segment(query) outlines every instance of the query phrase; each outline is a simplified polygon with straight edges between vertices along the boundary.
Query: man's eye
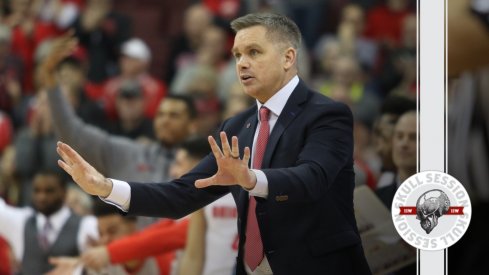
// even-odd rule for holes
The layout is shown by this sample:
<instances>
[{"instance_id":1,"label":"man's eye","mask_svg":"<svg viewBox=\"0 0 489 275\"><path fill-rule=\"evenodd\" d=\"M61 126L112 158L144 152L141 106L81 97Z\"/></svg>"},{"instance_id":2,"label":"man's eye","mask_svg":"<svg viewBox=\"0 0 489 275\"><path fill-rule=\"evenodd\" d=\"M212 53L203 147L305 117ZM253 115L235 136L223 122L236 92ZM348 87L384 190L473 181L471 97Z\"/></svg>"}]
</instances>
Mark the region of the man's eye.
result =
<instances>
[{"instance_id":1,"label":"man's eye","mask_svg":"<svg viewBox=\"0 0 489 275\"><path fill-rule=\"evenodd\" d=\"M234 54L235 59L239 59L241 56L240 54Z\"/></svg>"},{"instance_id":2,"label":"man's eye","mask_svg":"<svg viewBox=\"0 0 489 275\"><path fill-rule=\"evenodd\" d=\"M253 56L257 55L258 53L258 51L253 49L251 50L250 51L250 55Z\"/></svg>"}]
</instances>

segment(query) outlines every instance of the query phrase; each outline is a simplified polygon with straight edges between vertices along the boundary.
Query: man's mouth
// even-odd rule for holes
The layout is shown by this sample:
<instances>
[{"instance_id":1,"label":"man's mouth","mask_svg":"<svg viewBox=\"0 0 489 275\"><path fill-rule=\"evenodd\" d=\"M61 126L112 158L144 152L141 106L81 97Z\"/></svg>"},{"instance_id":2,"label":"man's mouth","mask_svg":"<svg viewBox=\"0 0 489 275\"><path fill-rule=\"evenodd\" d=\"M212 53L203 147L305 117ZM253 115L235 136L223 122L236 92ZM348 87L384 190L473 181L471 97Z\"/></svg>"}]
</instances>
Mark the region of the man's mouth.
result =
<instances>
[{"instance_id":1,"label":"man's mouth","mask_svg":"<svg viewBox=\"0 0 489 275\"><path fill-rule=\"evenodd\" d=\"M250 75L244 74L242 75L240 75L241 82L244 83L248 82L252 79L255 78Z\"/></svg>"}]
</instances>

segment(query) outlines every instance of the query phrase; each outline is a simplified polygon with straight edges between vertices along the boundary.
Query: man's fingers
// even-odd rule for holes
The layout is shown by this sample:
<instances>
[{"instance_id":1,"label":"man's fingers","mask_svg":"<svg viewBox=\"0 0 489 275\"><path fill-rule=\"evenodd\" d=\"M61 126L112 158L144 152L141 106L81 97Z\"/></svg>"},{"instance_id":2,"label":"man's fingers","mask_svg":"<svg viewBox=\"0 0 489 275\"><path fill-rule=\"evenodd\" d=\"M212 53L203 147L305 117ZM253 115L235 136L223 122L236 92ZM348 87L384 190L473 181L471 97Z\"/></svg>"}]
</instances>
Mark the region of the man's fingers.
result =
<instances>
[{"instance_id":1,"label":"man's fingers","mask_svg":"<svg viewBox=\"0 0 489 275\"><path fill-rule=\"evenodd\" d=\"M48 260L48 262L52 265L56 265L60 263L62 263L62 259L57 257L50 257Z\"/></svg>"},{"instance_id":2,"label":"man's fingers","mask_svg":"<svg viewBox=\"0 0 489 275\"><path fill-rule=\"evenodd\" d=\"M72 163L83 164L85 163L84 159L73 149L67 144L60 142L58 142L58 147L61 149L62 153L63 151Z\"/></svg>"},{"instance_id":3,"label":"man's fingers","mask_svg":"<svg viewBox=\"0 0 489 275\"><path fill-rule=\"evenodd\" d=\"M211 149L216 159L222 158L223 155L215 140L212 136L209 136L208 139Z\"/></svg>"},{"instance_id":4,"label":"man's fingers","mask_svg":"<svg viewBox=\"0 0 489 275\"><path fill-rule=\"evenodd\" d=\"M60 155L64 162L66 162L66 163L71 165L72 163L70 159L63 150L62 151L60 147L57 147L56 150L59 155Z\"/></svg>"},{"instance_id":5,"label":"man's fingers","mask_svg":"<svg viewBox=\"0 0 489 275\"><path fill-rule=\"evenodd\" d=\"M72 168L63 161L62 160L58 160L58 165L71 176L73 176L72 171L73 171Z\"/></svg>"},{"instance_id":6,"label":"man's fingers","mask_svg":"<svg viewBox=\"0 0 489 275\"><path fill-rule=\"evenodd\" d=\"M235 136L233 136L232 139L232 143L231 156L234 158L238 158L240 157L239 152L239 147L238 138Z\"/></svg>"},{"instance_id":7,"label":"man's fingers","mask_svg":"<svg viewBox=\"0 0 489 275\"><path fill-rule=\"evenodd\" d=\"M223 155L227 157L231 156L231 149L228 141L227 136L225 132L221 132L220 134L222 149Z\"/></svg>"},{"instance_id":8,"label":"man's fingers","mask_svg":"<svg viewBox=\"0 0 489 275\"><path fill-rule=\"evenodd\" d=\"M195 182L195 186L198 188L204 188L210 186L214 184L214 176L209 178L204 179L200 179L196 181Z\"/></svg>"},{"instance_id":9,"label":"man's fingers","mask_svg":"<svg viewBox=\"0 0 489 275\"><path fill-rule=\"evenodd\" d=\"M251 156L251 151L249 147L245 147L244 152L243 161L247 166L249 161L249 160Z\"/></svg>"}]
</instances>

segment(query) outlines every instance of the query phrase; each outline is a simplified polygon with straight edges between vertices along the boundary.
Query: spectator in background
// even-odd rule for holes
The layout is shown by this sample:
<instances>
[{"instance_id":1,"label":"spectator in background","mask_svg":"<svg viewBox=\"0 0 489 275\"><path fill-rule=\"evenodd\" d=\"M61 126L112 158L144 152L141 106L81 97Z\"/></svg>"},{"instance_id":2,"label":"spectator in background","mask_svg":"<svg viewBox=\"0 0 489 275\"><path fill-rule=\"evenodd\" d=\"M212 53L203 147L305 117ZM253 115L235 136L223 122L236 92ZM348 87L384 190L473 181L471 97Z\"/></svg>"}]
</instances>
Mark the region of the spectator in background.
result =
<instances>
[{"instance_id":1,"label":"spectator in background","mask_svg":"<svg viewBox=\"0 0 489 275\"><path fill-rule=\"evenodd\" d=\"M388 209L390 210L396 192L402 182L403 182L416 173L417 153L417 114L415 110L410 110L401 115L396 123L392 137L392 156L394 164L396 168L394 176L387 177L380 180L375 193ZM391 273L394 275L408 275L416 273L416 264L411 264Z\"/></svg>"},{"instance_id":2,"label":"spectator in background","mask_svg":"<svg viewBox=\"0 0 489 275\"><path fill-rule=\"evenodd\" d=\"M367 12L367 21L365 33L367 37L379 41L384 46L391 49L400 46L402 34L402 25L405 17L413 13L409 5L409 0L386 0L385 4L381 4Z\"/></svg>"},{"instance_id":3,"label":"spectator in background","mask_svg":"<svg viewBox=\"0 0 489 275\"><path fill-rule=\"evenodd\" d=\"M402 182L403 182L408 178L416 173L416 164L417 156L416 152L417 136L416 117L417 115L415 111L409 111L400 116L395 126L392 138L392 156L394 164L396 168L396 175L391 182L383 182L377 186L376 193L388 209L390 210L395 193Z\"/></svg>"},{"instance_id":4,"label":"spectator in background","mask_svg":"<svg viewBox=\"0 0 489 275\"><path fill-rule=\"evenodd\" d=\"M49 170L62 172L56 164L58 158L54 152L57 140L52 126L51 112L47 103L47 96L45 91L40 91L34 98L32 108L30 114L29 124L19 130L14 141L16 153L15 158L15 170L21 182L20 192L20 201L21 205L28 205L31 200L32 178L40 170Z\"/></svg>"},{"instance_id":5,"label":"spectator in background","mask_svg":"<svg viewBox=\"0 0 489 275\"><path fill-rule=\"evenodd\" d=\"M158 264L159 270L158 274L166 275L175 274L178 265L179 256L178 249L184 248L187 237L188 219L184 218L177 221L171 220L163 220L140 231L87 250L81 257L81 261L86 268L96 270L103 269L111 265L128 263L134 260L146 259L155 256ZM172 164L170 171L172 178L177 178L188 172L203 158L210 153L210 147L205 138L193 138L183 142L176 152L176 156L175 160ZM73 268L74 261L69 262L60 260L56 270L60 271L64 268ZM105 207L97 205L97 208ZM237 227L234 223L232 227Z\"/></svg>"},{"instance_id":6,"label":"spectator in background","mask_svg":"<svg viewBox=\"0 0 489 275\"><path fill-rule=\"evenodd\" d=\"M213 67L220 72L228 66L229 56L229 50L226 44L227 35L225 30L223 28L216 26L212 25L205 29L202 35L202 42L200 46L197 51L196 62L200 64L206 64Z\"/></svg>"},{"instance_id":7,"label":"spectator in background","mask_svg":"<svg viewBox=\"0 0 489 275\"><path fill-rule=\"evenodd\" d=\"M26 274L43 274L53 268L48 262L49 257L66 255L75 256L85 249L89 238L97 238L96 223L94 217L81 217L74 214L64 205L66 190L66 183L58 173L44 171L36 174L33 185L33 208L18 208L9 206L0 198L0 233L11 245L15 258L21 265L21 273Z\"/></svg>"},{"instance_id":8,"label":"spectator in background","mask_svg":"<svg viewBox=\"0 0 489 275\"><path fill-rule=\"evenodd\" d=\"M22 87L21 83L23 78L22 73L22 61L11 51L11 31L9 27L0 23L0 109L15 118L15 110L22 100ZM17 121L14 120L16 126L18 126Z\"/></svg>"},{"instance_id":9,"label":"spectator in background","mask_svg":"<svg viewBox=\"0 0 489 275\"><path fill-rule=\"evenodd\" d=\"M174 154L175 147L189 136L193 132L196 113L192 100L187 97L179 96L169 96L161 102L153 123L154 130L157 142L153 142L149 144L142 144L127 138L111 135L104 130L83 123L74 113L71 107L58 88L52 86L48 96L51 112L58 114L53 117L55 129L59 139L69 142L78 149L88 159L92 160L96 167L114 177L123 178L128 180L145 179L154 182L163 179L168 179L168 170Z\"/></svg>"},{"instance_id":10,"label":"spectator in background","mask_svg":"<svg viewBox=\"0 0 489 275\"><path fill-rule=\"evenodd\" d=\"M375 90L367 83L363 72L358 61L354 56L342 55L336 61L333 67L333 73L330 80L324 80L323 82L319 82L318 90L323 94L350 105L353 113L356 120L360 120L366 123L367 126L371 126L376 115L375 109L377 111L379 104L379 100L375 94Z\"/></svg>"},{"instance_id":11,"label":"spectator in background","mask_svg":"<svg viewBox=\"0 0 489 275\"><path fill-rule=\"evenodd\" d=\"M119 62L121 71L119 75L108 80L104 88L104 93L103 97L108 114L112 117L116 117L116 108L115 103L118 93L124 85L130 82L137 82L141 88L143 93L145 114L147 118L153 118L158 108L160 101L167 93L165 84L159 80L150 75L148 71L151 59L151 51L143 40L136 38L132 38L124 43L121 48L121 55Z\"/></svg>"},{"instance_id":12,"label":"spectator in background","mask_svg":"<svg viewBox=\"0 0 489 275\"><path fill-rule=\"evenodd\" d=\"M326 51L325 53L333 51L333 49L326 49L325 47L333 48L335 44L340 48L336 49L342 54L355 56L359 61L362 68L368 70L374 67L377 58L378 48L374 40L372 40L364 36L365 20L365 14L362 8L356 4L347 4L342 10L341 15L341 19L337 29L337 33L333 35L326 35L321 37L315 48L316 56L322 56L321 52Z\"/></svg>"},{"instance_id":13,"label":"spectator in background","mask_svg":"<svg viewBox=\"0 0 489 275\"><path fill-rule=\"evenodd\" d=\"M202 35L205 29L211 25L213 20L212 14L205 5L198 3L188 7L184 14L183 21L183 33L178 37L175 40L170 51L168 64L166 70L165 82L171 83L178 69L186 65L189 61L194 59L197 50L200 46L202 42Z\"/></svg>"},{"instance_id":14,"label":"spectator in background","mask_svg":"<svg viewBox=\"0 0 489 275\"><path fill-rule=\"evenodd\" d=\"M221 116L220 118L221 105L217 93L218 79L218 75L214 67L204 64L195 64L195 66L189 66L184 70L180 72L172 86L172 90L177 94L182 94L193 97L195 100L196 107L199 114L196 119L196 133L206 136L214 132L219 125Z\"/></svg>"},{"instance_id":15,"label":"spectator in background","mask_svg":"<svg viewBox=\"0 0 489 275\"><path fill-rule=\"evenodd\" d=\"M96 201L94 205L94 214L97 218L100 240L99 245L103 245L106 246L113 242L137 232L137 217L124 216L120 215L118 209L114 206L106 204L100 201ZM121 275L125 274L146 275L151 275L160 274L158 262L156 258L148 258L144 259L134 259L118 265L111 265L92 273L95 274L117 274ZM92 274L89 270L88 274Z\"/></svg>"},{"instance_id":16,"label":"spectator in background","mask_svg":"<svg viewBox=\"0 0 489 275\"><path fill-rule=\"evenodd\" d=\"M154 139L153 126L151 120L145 117L145 105L144 93L142 88L137 81L127 80L121 84L117 93L115 102L118 120L112 122L109 132L112 134L127 137L134 140L149 142Z\"/></svg>"},{"instance_id":17,"label":"spectator in background","mask_svg":"<svg viewBox=\"0 0 489 275\"><path fill-rule=\"evenodd\" d=\"M117 64L119 51L123 42L130 38L131 32L130 27L131 25L129 19L123 15L113 11L113 0L87 0L84 8L82 12L75 21L73 26L77 37L81 45L86 48L90 62L87 74L89 81L100 84L108 78L117 74Z\"/></svg>"},{"instance_id":18,"label":"spectator in background","mask_svg":"<svg viewBox=\"0 0 489 275\"><path fill-rule=\"evenodd\" d=\"M92 160L100 170L105 171L113 177L123 178L128 180L145 179L151 182L168 179L168 170L174 154L175 147L188 137L194 130L194 120L196 116L195 107L192 100L187 97L179 96L168 97L161 102L156 116L153 122L154 131L157 141L150 144L141 144L126 138L110 135L104 130L86 124L76 115L65 97L57 86L55 72L58 65L69 53L61 51L58 47L62 44L55 44L50 53L43 61L40 72L43 72L42 83L43 87L48 90L48 101L51 112L56 114L53 118L53 123L57 136L61 140L68 141L81 151L86 158ZM71 52L76 46L76 41L73 41ZM65 35L62 39L66 39L70 35ZM120 166L121 162L125 164Z\"/></svg>"},{"instance_id":19,"label":"spectator in background","mask_svg":"<svg viewBox=\"0 0 489 275\"><path fill-rule=\"evenodd\" d=\"M86 76L86 69L82 60L78 57L74 56L66 57L58 66L57 71L57 78L61 88L66 97L78 116L85 122L100 127L107 127L107 121L106 116L101 104L89 99L87 95L88 93Z\"/></svg>"},{"instance_id":20,"label":"spectator in background","mask_svg":"<svg viewBox=\"0 0 489 275\"><path fill-rule=\"evenodd\" d=\"M319 87L324 84L322 83L331 79L336 62L339 58L339 57L343 55L341 47L339 42L335 40L330 40L323 43L318 43L315 56L316 56L317 70L318 72L314 74L312 80L313 86Z\"/></svg>"},{"instance_id":21,"label":"spectator in background","mask_svg":"<svg viewBox=\"0 0 489 275\"><path fill-rule=\"evenodd\" d=\"M137 233L114 241L106 245L87 250L82 256L82 260L87 267L94 269L101 268L110 264L119 264L132 260L145 258L153 256L160 255L158 262L161 275L175 274L177 266L183 266L187 263L179 263L180 255L179 250L185 246L187 238L188 224L188 218L186 217L177 221L171 220L163 220ZM206 138L192 138L187 140L177 149L175 160L171 165L170 174L171 178L178 178L187 173L202 159L211 152ZM233 223L234 232L236 232L235 223ZM233 261L235 257L230 257Z\"/></svg>"},{"instance_id":22,"label":"spectator in background","mask_svg":"<svg viewBox=\"0 0 489 275\"><path fill-rule=\"evenodd\" d=\"M78 186L71 184L68 186L67 193L65 203L74 213L78 215L83 216L89 215L93 213L92 209L93 207L93 201L92 197L83 192Z\"/></svg>"},{"instance_id":23,"label":"spectator in background","mask_svg":"<svg viewBox=\"0 0 489 275\"><path fill-rule=\"evenodd\" d=\"M68 29L74 22L78 16L80 12L81 5L85 0L38 0L33 2L37 6L36 8L38 16L42 21L49 22L53 23L56 27L62 30Z\"/></svg>"},{"instance_id":24,"label":"spectator in background","mask_svg":"<svg viewBox=\"0 0 489 275\"><path fill-rule=\"evenodd\" d=\"M296 21L299 28L303 34L305 45L309 50L315 45L318 36L319 30L319 26L321 25L321 21L329 1L323 0L284 0L284 5L286 12L295 23Z\"/></svg>"},{"instance_id":25,"label":"spectator in background","mask_svg":"<svg viewBox=\"0 0 489 275\"><path fill-rule=\"evenodd\" d=\"M225 29L214 25L210 25L202 32L202 40L193 58L188 58L187 64L181 66L177 71L172 83L172 91L176 93L186 93L192 90L202 90L211 91L212 98L217 96L216 100L226 101L228 94L230 85L237 80L235 70L235 65L234 60L230 60L229 55L229 50L226 44L227 35ZM202 70L207 70L210 75L212 69L214 76L212 82L212 87L205 82L198 82L193 75L198 74ZM199 85L198 89L194 88ZM203 131L202 134L207 135Z\"/></svg>"},{"instance_id":26,"label":"spectator in background","mask_svg":"<svg viewBox=\"0 0 489 275\"><path fill-rule=\"evenodd\" d=\"M388 51L388 54L386 62L383 66L383 70L379 80L378 79L380 89L384 94L393 93L403 95L415 99L416 97L416 47L417 43L416 20L416 15L407 15L404 20L401 45L397 48Z\"/></svg>"},{"instance_id":27,"label":"spectator in background","mask_svg":"<svg viewBox=\"0 0 489 275\"><path fill-rule=\"evenodd\" d=\"M34 8L33 3L36 1L30 0L11 0L11 13L7 19L7 23L12 29L12 52L22 58L23 66L22 94L32 94L34 91L34 67L35 69L34 54L37 47L45 40L56 36L60 34L59 30L51 23L40 21Z\"/></svg>"},{"instance_id":28,"label":"spectator in background","mask_svg":"<svg viewBox=\"0 0 489 275\"><path fill-rule=\"evenodd\" d=\"M416 103L413 101L403 96L395 95L391 95L384 100L380 109L380 116L375 120L372 133L374 149L379 157L381 164L379 171L375 171L378 175L379 180L376 186L385 186L395 181L396 173L396 167L393 160L392 149L392 140L394 132L394 128L400 116L409 111L414 111L416 108Z\"/></svg>"},{"instance_id":29,"label":"spectator in background","mask_svg":"<svg viewBox=\"0 0 489 275\"><path fill-rule=\"evenodd\" d=\"M254 104L254 100L250 97L244 93L243 88L238 80L231 85L227 101L225 103L222 119L222 121L232 117L249 108Z\"/></svg>"}]
</instances>

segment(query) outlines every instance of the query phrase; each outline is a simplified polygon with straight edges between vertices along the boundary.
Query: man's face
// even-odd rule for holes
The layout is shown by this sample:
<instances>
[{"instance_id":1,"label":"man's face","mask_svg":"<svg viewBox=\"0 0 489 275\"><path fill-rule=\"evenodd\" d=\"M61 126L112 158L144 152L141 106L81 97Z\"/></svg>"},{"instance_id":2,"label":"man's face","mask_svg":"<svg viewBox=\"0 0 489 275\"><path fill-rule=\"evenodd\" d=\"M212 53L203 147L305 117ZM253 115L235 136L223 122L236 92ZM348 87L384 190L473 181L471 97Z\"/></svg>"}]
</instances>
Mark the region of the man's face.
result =
<instances>
[{"instance_id":1,"label":"man's face","mask_svg":"<svg viewBox=\"0 0 489 275\"><path fill-rule=\"evenodd\" d=\"M240 30L236 34L232 52L236 59L236 68L238 78L243 87L244 92L263 103L284 86L288 80L286 71L290 70L295 60L291 60L289 55L286 54L290 48L286 47L284 43L277 42L268 36L266 28L262 26L254 26Z\"/></svg>"},{"instance_id":2,"label":"man's face","mask_svg":"<svg viewBox=\"0 0 489 275\"><path fill-rule=\"evenodd\" d=\"M121 74L128 77L135 77L143 73L147 70L147 66L148 66L147 62L143 61L139 59L123 55L122 55L120 59Z\"/></svg>"},{"instance_id":3,"label":"man's face","mask_svg":"<svg viewBox=\"0 0 489 275\"><path fill-rule=\"evenodd\" d=\"M410 112L401 116L398 121L394 129L392 148L393 152L393 157L394 163L398 169L408 169L413 170L416 166L416 113Z\"/></svg>"},{"instance_id":4,"label":"man's face","mask_svg":"<svg viewBox=\"0 0 489 275\"><path fill-rule=\"evenodd\" d=\"M138 96L132 96L130 97L126 96L118 95L116 102L116 107L117 113L121 121L132 121L130 122L142 120L144 116L145 103L142 95Z\"/></svg>"},{"instance_id":5,"label":"man's face","mask_svg":"<svg viewBox=\"0 0 489 275\"><path fill-rule=\"evenodd\" d=\"M377 153L381 158L383 167L387 169L394 169L394 166L392 158L392 137L394 129L396 119L397 119L396 115L390 114L383 114L379 119L374 126L374 132L373 130L374 138L374 143L375 149Z\"/></svg>"},{"instance_id":6,"label":"man's face","mask_svg":"<svg viewBox=\"0 0 489 275\"><path fill-rule=\"evenodd\" d=\"M84 74L82 70L78 68L74 67L70 65L64 65L59 69L58 74L58 78L61 85L65 85L69 87L70 88L74 89L82 87L84 80Z\"/></svg>"},{"instance_id":7,"label":"man's face","mask_svg":"<svg viewBox=\"0 0 489 275\"><path fill-rule=\"evenodd\" d=\"M190 156L189 155L187 151L183 149L178 149L175 156L175 160L174 161L170 167L170 176L173 178L179 178L190 171L199 161L199 160L194 158Z\"/></svg>"},{"instance_id":8,"label":"man's face","mask_svg":"<svg viewBox=\"0 0 489 275\"><path fill-rule=\"evenodd\" d=\"M121 216L117 214L108 215L97 217L99 234L100 236L100 241L103 245L107 245L113 241L134 233L136 231L136 227L135 222L125 219Z\"/></svg>"},{"instance_id":9,"label":"man's face","mask_svg":"<svg viewBox=\"0 0 489 275\"><path fill-rule=\"evenodd\" d=\"M183 140L187 138L190 132L193 122L188 111L187 105L183 101L169 98L171 99L166 99L161 103L154 119L154 129L157 140L168 146L172 146L183 141Z\"/></svg>"},{"instance_id":10,"label":"man's face","mask_svg":"<svg viewBox=\"0 0 489 275\"><path fill-rule=\"evenodd\" d=\"M65 197L66 191L62 185L57 177L52 175L36 175L33 181L33 200L34 208L38 211L46 216L48 216L59 210L63 205Z\"/></svg>"}]
</instances>

